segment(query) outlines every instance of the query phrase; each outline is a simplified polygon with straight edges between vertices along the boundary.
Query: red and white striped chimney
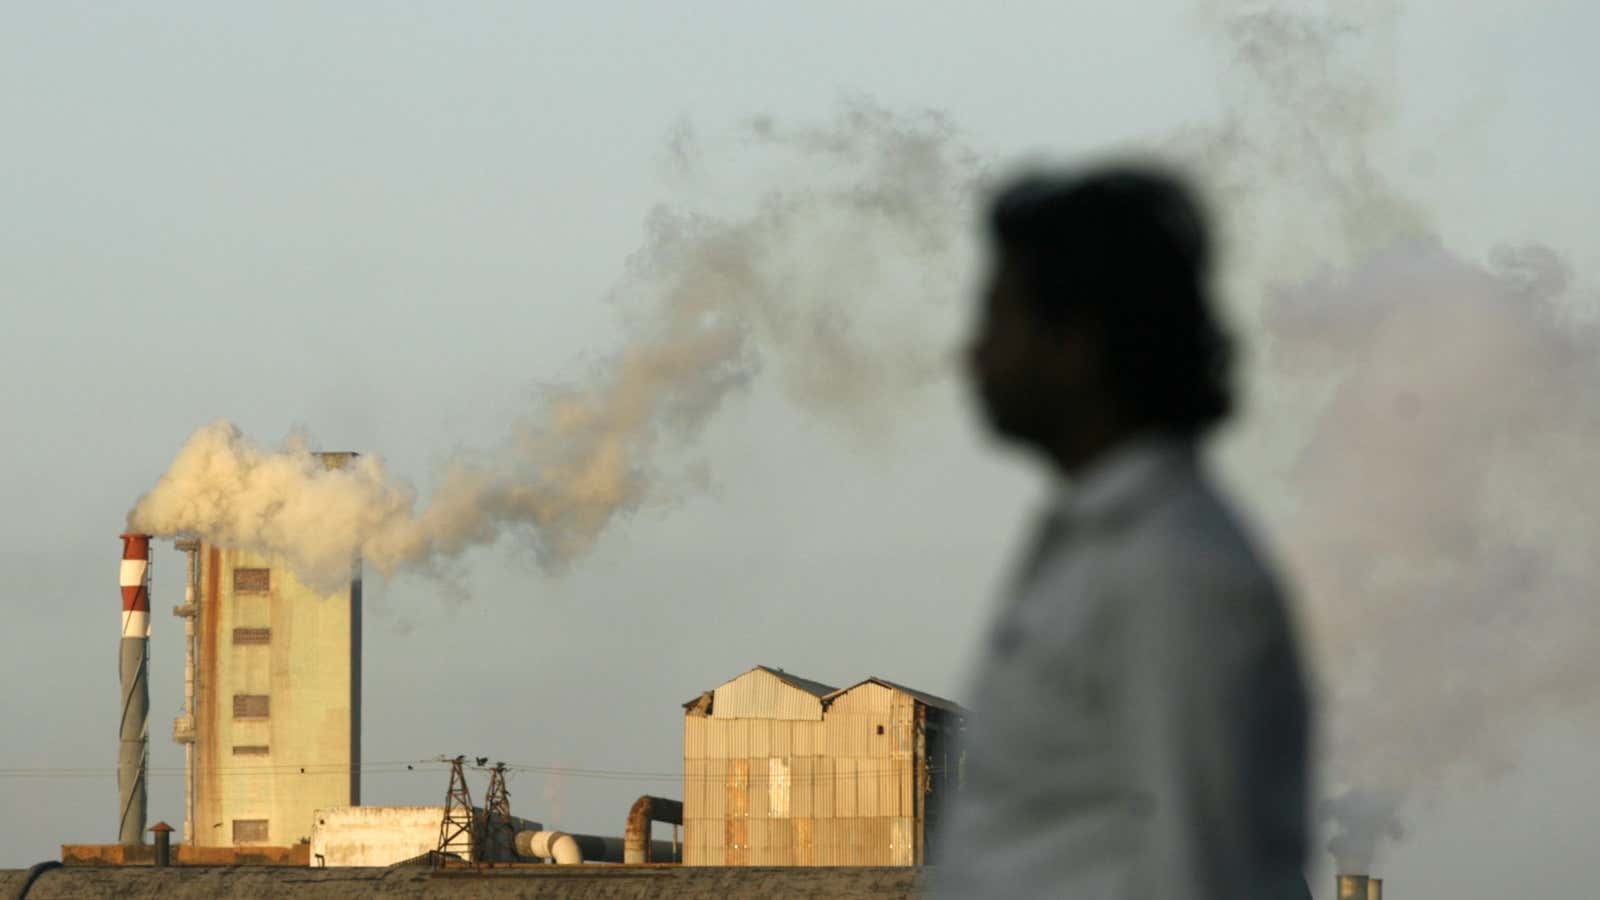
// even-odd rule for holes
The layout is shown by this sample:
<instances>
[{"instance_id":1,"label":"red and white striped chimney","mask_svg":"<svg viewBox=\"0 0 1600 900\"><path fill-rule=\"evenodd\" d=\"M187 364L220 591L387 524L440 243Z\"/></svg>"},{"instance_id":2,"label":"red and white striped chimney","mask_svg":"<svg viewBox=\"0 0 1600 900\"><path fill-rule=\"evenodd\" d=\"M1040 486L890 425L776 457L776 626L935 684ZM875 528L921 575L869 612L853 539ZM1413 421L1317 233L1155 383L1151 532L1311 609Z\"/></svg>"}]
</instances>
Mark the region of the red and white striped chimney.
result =
<instances>
[{"instance_id":1,"label":"red and white striped chimney","mask_svg":"<svg viewBox=\"0 0 1600 900\"><path fill-rule=\"evenodd\" d=\"M122 534L123 552L120 575L122 601L121 614L120 670L122 713L119 735L118 781L120 806L119 839L122 844L142 844L146 818L146 773L148 753L148 671L150 535Z\"/></svg>"},{"instance_id":2,"label":"red and white striped chimney","mask_svg":"<svg viewBox=\"0 0 1600 900\"><path fill-rule=\"evenodd\" d=\"M122 628L121 635L124 639L131 638L148 639L150 631L149 624L149 590L148 581L150 536L138 534L122 534L124 547L120 575L122 602Z\"/></svg>"}]
</instances>

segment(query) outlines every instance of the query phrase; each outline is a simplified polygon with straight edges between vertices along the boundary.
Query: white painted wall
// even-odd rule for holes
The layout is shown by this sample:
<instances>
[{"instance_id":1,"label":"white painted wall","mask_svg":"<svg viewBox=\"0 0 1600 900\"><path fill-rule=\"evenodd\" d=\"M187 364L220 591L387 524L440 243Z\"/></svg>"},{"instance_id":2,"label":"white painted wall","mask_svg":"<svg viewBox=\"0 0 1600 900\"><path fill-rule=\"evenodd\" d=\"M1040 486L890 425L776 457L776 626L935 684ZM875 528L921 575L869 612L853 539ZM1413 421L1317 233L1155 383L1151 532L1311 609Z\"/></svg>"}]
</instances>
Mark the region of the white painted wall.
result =
<instances>
[{"instance_id":1,"label":"white painted wall","mask_svg":"<svg viewBox=\"0 0 1600 900\"><path fill-rule=\"evenodd\" d=\"M353 806L316 809L311 833L310 864L314 867L383 867L419 856L437 847L443 813L443 806ZM513 824L518 831L542 829L542 824L513 817ZM482 810L475 809L475 814L482 816Z\"/></svg>"}]
</instances>

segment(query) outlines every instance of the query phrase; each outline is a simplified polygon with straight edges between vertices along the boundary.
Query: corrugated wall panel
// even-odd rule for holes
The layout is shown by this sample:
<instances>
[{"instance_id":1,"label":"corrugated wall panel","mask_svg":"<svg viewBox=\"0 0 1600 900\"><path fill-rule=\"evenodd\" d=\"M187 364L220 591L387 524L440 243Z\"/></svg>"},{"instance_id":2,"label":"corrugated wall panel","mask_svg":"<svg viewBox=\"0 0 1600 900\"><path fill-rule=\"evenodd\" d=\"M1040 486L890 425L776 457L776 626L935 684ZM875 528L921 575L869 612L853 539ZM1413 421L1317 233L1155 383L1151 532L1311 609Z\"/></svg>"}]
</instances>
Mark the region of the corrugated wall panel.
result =
<instances>
[{"instance_id":1,"label":"corrugated wall panel","mask_svg":"<svg viewBox=\"0 0 1600 900\"><path fill-rule=\"evenodd\" d=\"M814 791L813 795L814 815L819 818L833 818L836 814L835 798L836 794L837 772L834 758L825 756L813 757Z\"/></svg>"},{"instance_id":2,"label":"corrugated wall panel","mask_svg":"<svg viewBox=\"0 0 1600 900\"><path fill-rule=\"evenodd\" d=\"M702 865L704 856L704 835L705 825L703 821L686 817L684 821L684 836L683 861L685 865Z\"/></svg>"},{"instance_id":3,"label":"corrugated wall panel","mask_svg":"<svg viewBox=\"0 0 1600 900\"><path fill-rule=\"evenodd\" d=\"M769 772L769 759L763 758L745 760L749 774L748 789L747 817L754 819L766 819L770 813L770 794L771 782Z\"/></svg>"},{"instance_id":4,"label":"corrugated wall panel","mask_svg":"<svg viewBox=\"0 0 1600 900\"><path fill-rule=\"evenodd\" d=\"M892 753L898 759L911 759L915 746L915 724L911 721L896 721L892 724L893 734L893 744Z\"/></svg>"},{"instance_id":5,"label":"corrugated wall panel","mask_svg":"<svg viewBox=\"0 0 1600 900\"><path fill-rule=\"evenodd\" d=\"M869 755L869 746L865 736L869 727L867 717L852 713L844 713L834 714L831 710L827 720L828 743L827 748L829 754L840 757L863 757Z\"/></svg>"},{"instance_id":6,"label":"corrugated wall panel","mask_svg":"<svg viewBox=\"0 0 1600 900\"><path fill-rule=\"evenodd\" d=\"M814 865L823 866L830 866L837 865L836 838L836 819L830 818L817 818L813 820L812 831Z\"/></svg>"},{"instance_id":7,"label":"corrugated wall panel","mask_svg":"<svg viewBox=\"0 0 1600 900\"><path fill-rule=\"evenodd\" d=\"M749 744L748 757L753 759L764 758L773 755L770 749L770 732L772 719L754 719L749 722Z\"/></svg>"},{"instance_id":8,"label":"corrugated wall panel","mask_svg":"<svg viewBox=\"0 0 1600 900\"><path fill-rule=\"evenodd\" d=\"M821 701L816 696L787 685L775 676L760 670L753 670L715 689L712 707L712 716L718 718L768 718L817 720L822 717Z\"/></svg>"},{"instance_id":9,"label":"corrugated wall panel","mask_svg":"<svg viewBox=\"0 0 1600 900\"><path fill-rule=\"evenodd\" d=\"M703 843L709 859L713 853L721 854L725 846L726 834L725 827L725 820L719 818L703 820Z\"/></svg>"},{"instance_id":10,"label":"corrugated wall panel","mask_svg":"<svg viewBox=\"0 0 1600 900\"><path fill-rule=\"evenodd\" d=\"M828 712L830 716L835 709L854 714L873 715L887 714L892 708L895 696L906 696L881 685L870 683L864 683L854 687L836 697L831 701Z\"/></svg>"},{"instance_id":11,"label":"corrugated wall panel","mask_svg":"<svg viewBox=\"0 0 1600 900\"><path fill-rule=\"evenodd\" d=\"M851 757L838 757L833 760L835 789L834 794L834 815L841 819L851 818L857 815L856 779L857 760Z\"/></svg>"},{"instance_id":12,"label":"corrugated wall panel","mask_svg":"<svg viewBox=\"0 0 1600 900\"><path fill-rule=\"evenodd\" d=\"M825 726L825 722L813 722L795 721L790 723L792 755L796 757L811 756L818 752L814 736Z\"/></svg>"},{"instance_id":13,"label":"corrugated wall panel","mask_svg":"<svg viewBox=\"0 0 1600 900\"><path fill-rule=\"evenodd\" d=\"M770 732L767 755L775 757L789 757L794 756L792 736L795 723L789 720L774 719L767 722Z\"/></svg>"},{"instance_id":14,"label":"corrugated wall panel","mask_svg":"<svg viewBox=\"0 0 1600 900\"><path fill-rule=\"evenodd\" d=\"M873 865L887 866L893 864L892 837L892 818L885 816L871 818L867 836L870 842L868 855L872 860Z\"/></svg>"},{"instance_id":15,"label":"corrugated wall panel","mask_svg":"<svg viewBox=\"0 0 1600 900\"><path fill-rule=\"evenodd\" d=\"M892 850L889 865L907 866L915 864L914 819L906 815L890 819L891 825Z\"/></svg>"},{"instance_id":16,"label":"corrugated wall panel","mask_svg":"<svg viewBox=\"0 0 1600 900\"><path fill-rule=\"evenodd\" d=\"M684 720L684 759L703 759L707 757L706 744L707 720L704 716L692 715L685 715Z\"/></svg>"},{"instance_id":17,"label":"corrugated wall panel","mask_svg":"<svg viewBox=\"0 0 1600 900\"><path fill-rule=\"evenodd\" d=\"M790 760L790 814L795 818L812 817L814 809L812 797L814 792L815 774L814 760L810 757L795 757Z\"/></svg>"},{"instance_id":18,"label":"corrugated wall panel","mask_svg":"<svg viewBox=\"0 0 1600 900\"><path fill-rule=\"evenodd\" d=\"M843 836L840 849L843 865L860 866L868 864L864 848L864 820L858 817L838 819L841 832Z\"/></svg>"},{"instance_id":19,"label":"corrugated wall panel","mask_svg":"<svg viewBox=\"0 0 1600 900\"><path fill-rule=\"evenodd\" d=\"M707 761L700 758L686 758L684 762L683 791L683 815L686 820L698 818L704 815L705 799L705 778Z\"/></svg>"},{"instance_id":20,"label":"corrugated wall panel","mask_svg":"<svg viewBox=\"0 0 1600 900\"><path fill-rule=\"evenodd\" d=\"M744 818L730 818L724 820L726 836L724 849L727 865L750 865L749 820Z\"/></svg>"},{"instance_id":21,"label":"corrugated wall panel","mask_svg":"<svg viewBox=\"0 0 1600 900\"><path fill-rule=\"evenodd\" d=\"M705 729L706 737L706 758L711 759L725 760L729 758L729 726L733 720L719 719L706 719Z\"/></svg>"},{"instance_id":22,"label":"corrugated wall panel","mask_svg":"<svg viewBox=\"0 0 1600 900\"><path fill-rule=\"evenodd\" d=\"M734 760L742 759L747 760L750 756L750 720L746 719L727 720L728 748L728 758Z\"/></svg>"},{"instance_id":23,"label":"corrugated wall panel","mask_svg":"<svg viewBox=\"0 0 1600 900\"><path fill-rule=\"evenodd\" d=\"M725 849L720 843L714 846L707 846L703 851L703 864L709 866L723 866L727 864Z\"/></svg>"},{"instance_id":24,"label":"corrugated wall panel","mask_svg":"<svg viewBox=\"0 0 1600 900\"><path fill-rule=\"evenodd\" d=\"M704 787L704 817L719 822L726 817L726 776L728 761L721 759L707 760Z\"/></svg>"},{"instance_id":25,"label":"corrugated wall panel","mask_svg":"<svg viewBox=\"0 0 1600 900\"><path fill-rule=\"evenodd\" d=\"M897 799L894 814L903 817L915 816L916 811L915 796L914 761L910 759L897 759L895 761L896 769Z\"/></svg>"},{"instance_id":26,"label":"corrugated wall panel","mask_svg":"<svg viewBox=\"0 0 1600 900\"><path fill-rule=\"evenodd\" d=\"M885 778L885 774L881 769L882 761L877 759L864 759L858 761L857 786L857 807L856 814L862 817L875 817L883 814L881 804L881 785Z\"/></svg>"},{"instance_id":27,"label":"corrugated wall panel","mask_svg":"<svg viewBox=\"0 0 1600 900\"><path fill-rule=\"evenodd\" d=\"M899 815L899 772L897 761L891 759L875 760L880 773L877 780L878 799L877 806L880 815L887 816Z\"/></svg>"},{"instance_id":28,"label":"corrugated wall panel","mask_svg":"<svg viewBox=\"0 0 1600 900\"><path fill-rule=\"evenodd\" d=\"M792 767L789 759L772 757L767 760L768 772L768 786L769 818L787 818L791 815L792 787Z\"/></svg>"},{"instance_id":29,"label":"corrugated wall panel","mask_svg":"<svg viewBox=\"0 0 1600 900\"><path fill-rule=\"evenodd\" d=\"M725 804L724 819L729 820L748 818L750 782L749 775L749 759L734 759L728 761L725 779Z\"/></svg>"},{"instance_id":30,"label":"corrugated wall panel","mask_svg":"<svg viewBox=\"0 0 1600 900\"><path fill-rule=\"evenodd\" d=\"M864 865L861 849L860 820L853 817L846 818L842 817L834 820L834 846L837 865L856 866Z\"/></svg>"},{"instance_id":31,"label":"corrugated wall panel","mask_svg":"<svg viewBox=\"0 0 1600 900\"><path fill-rule=\"evenodd\" d=\"M866 756L889 759L895 748L895 737L893 724L887 713L864 717L862 734L866 747Z\"/></svg>"},{"instance_id":32,"label":"corrugated wall panel","mask_svg":"<svg viewBox=\"0 0 1600 900\"><path fill-rule=\"evenodd\" d=\"M765 821L767 839L769 844L769 853L770 865L788 866L794 864L794 833L792 820L787 818L772 818Z\"/></svg>"},{"instance_id":33,"label":"corrugated wall panel","mask_svg":"<svg viewBox=\"0 0 1600 900\"><path fill-rule=\"evenodd\" d=\"M813 819L806 817L798 817L792 818L792 865L805 866L816 865L814 847Z\"/></svg>"}]
</instances>

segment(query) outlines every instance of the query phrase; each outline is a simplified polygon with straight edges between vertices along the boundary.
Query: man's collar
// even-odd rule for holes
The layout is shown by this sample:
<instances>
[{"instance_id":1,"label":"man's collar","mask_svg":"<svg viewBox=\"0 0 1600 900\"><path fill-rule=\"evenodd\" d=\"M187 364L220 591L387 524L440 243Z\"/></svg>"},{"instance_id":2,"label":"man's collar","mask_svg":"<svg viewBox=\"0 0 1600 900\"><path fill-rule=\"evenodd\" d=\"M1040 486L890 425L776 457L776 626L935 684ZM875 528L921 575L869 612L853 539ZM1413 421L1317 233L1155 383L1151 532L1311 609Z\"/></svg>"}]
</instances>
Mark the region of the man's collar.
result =
<instances>
[{"instance_id":1,"label":"man's collar","mask_svg":"<svg viewBox=\"0 0 1600 900\"><path fill-rule=\"evenodd\" d=\"M1165 474L1190 463L1193 458L1193 444L1190 440L1166 434L1151 434L1131 438L1111 448L1089 463L1076 477L1062 482L1055 503L1055 512L1074 526L1091 526L1112 521L1137 506L1165 480Z\"/></svg>"}]
</instances>

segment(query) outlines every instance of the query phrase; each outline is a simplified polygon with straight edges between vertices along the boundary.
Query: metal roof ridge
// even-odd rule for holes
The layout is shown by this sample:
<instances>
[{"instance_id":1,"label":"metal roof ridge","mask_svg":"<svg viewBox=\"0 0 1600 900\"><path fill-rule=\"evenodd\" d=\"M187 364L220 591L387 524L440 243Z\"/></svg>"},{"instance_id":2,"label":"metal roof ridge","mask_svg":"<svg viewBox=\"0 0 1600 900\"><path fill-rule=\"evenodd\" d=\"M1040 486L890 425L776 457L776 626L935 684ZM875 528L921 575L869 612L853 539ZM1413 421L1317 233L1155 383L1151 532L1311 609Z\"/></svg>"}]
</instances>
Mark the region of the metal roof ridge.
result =
<instances>
[{"instance_id":1,"label":"metal roof ridge","mask_svg":"<svg viewBox=\"0 0 1600 900\"><path fill-rule=\"evenodd\" d=\"M822 698L825 705L829 705L838 697L865 684L872 683L908 694L927 705L958 712L964 715L970 713L964 706L946 698L900 684L878 676L869 676L854 684L836 690Z\"/></svg>"}]
</instances>

